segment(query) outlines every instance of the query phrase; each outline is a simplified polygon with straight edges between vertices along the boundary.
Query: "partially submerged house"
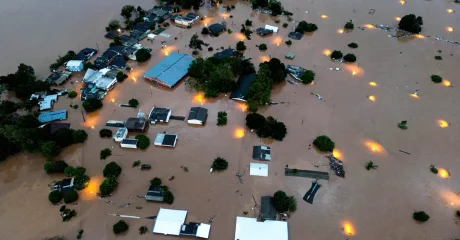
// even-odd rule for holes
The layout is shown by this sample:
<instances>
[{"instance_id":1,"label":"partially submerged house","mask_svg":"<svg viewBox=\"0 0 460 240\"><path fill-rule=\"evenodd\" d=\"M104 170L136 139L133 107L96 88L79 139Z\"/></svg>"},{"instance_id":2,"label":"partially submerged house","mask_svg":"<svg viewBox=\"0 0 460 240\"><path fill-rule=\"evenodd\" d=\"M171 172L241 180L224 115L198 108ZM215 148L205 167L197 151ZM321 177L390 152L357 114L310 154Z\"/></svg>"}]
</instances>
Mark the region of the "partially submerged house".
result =
<instances>
[{"instance_id":1,"label":"partially submerged house","mask_svg":"<svg viewBox=\"0 0 460 240\"><path fill-rule=\"evenodd\" d=\"M71 60L66 63L66 69L72 72L78 72L83 70L83 61L81 60Z\"/></svg>"},{"instance_id":2,"label":"partially submerged house","mask_svg":"<svg viewBox=\"0 0 460 240\"><path fill-rule=\"evenodd\" d=\"M271 196L262 196L261 199L261 204L260 217L262 221L269 220L276 220L276 210L273 204Z\"/></svg>"},{"instance_id":3,"label":"partially submerged house","mask_svg":"<svg viewBox=\"0 0 460 240\"><path fill-rule=\"evenodd\" d=\"M129 132L145 132L148 126L148 122L147 119L143 118L130 118L126 120L125 125Z\"/></svg>"},{"instance_id":4,"label":"partially submerged house","mask_svg":"<svg viewBox=\"0 0 460 240\"><path fill-rule=\"evenodd\" d=\"M186 14L185 17L195 20L198 20L199 19L199 15L198 15L194 13L190 12Z\"/></svg>"},{"instance_id":5,"label":"partially submerged house","mask_svg":"<svg viewBox=\"0 0 460 240\"><path fill-rule=\"evenodd\" d=\"M213 55L214 57L223 58L228 58L233 57L237 55L237 51L233 49L229 48L226 49L220 52L218 52Z\"/></svg>"},{"instance_id":6,"label":"partially submerged house","mask_svg":"<svg viewBox=\"0 0 460 240\"><path fill-rule=\"evenodd\" d=\"M120 128L119 128L116 133L112 137L114 141L119 142L120 142L127 137L128 131L128 129L124 127Z\"/></svg>"},{"instance_id":7,"label":"partially submerged house","mask_svg":"<svg viewBox=\"0 0 460 240\"><path fill-rule=\"evenodd\" d=\"M59 94L48 95L32 94L32 97L31 95L30 100L38 100L38 103L40 111L47 110L51 109L56 101L57 101L58 95Z\"/></svg>"},{"instance_id":8,"label":"partially submerged house","mask_svg":"<svg viewBox=\"0 0 460 240\"><path fill-rule=\"evenodd\" d=\"M78 52L75 59L77 60L86 61L88 60L97 53L97 50L95 49L89 48L85 48Z\"/></svg>"},{"instance_id":9,"label":"partially submerged house","mask_svg":"<svg viewBox=\"0 0 460 240\"><path fill-rule=\"evenodd\" d=\"M44 123L50 122L58 120L63 120L67 118L67 110L63 109L61 110L59 110L47 112L41 113L38 117L39 122Z\"/></svg>"},{"instance_id":10,"label":"partially submerged house","mask_svg":"<svg viewBox=\"0 0 460 240\"><path fill-rule=\"evenodd\" d=\"M256 160L269 161L271 161L271 154L270 156L271 149L270 147L259 145L261 146L255 146L253 147L253 151L252 158Z\"/></svg>"},{"instance_id":11,"label":"partially submerged house","mask_svg":"<svg viewBox=\"0 0 460 240\"><path fill-rule=\"evenodd\" d=\"M270 25L265 25L265 29L273 31L275 33L279 32L278 31L278 27Z\"/></svg>"},{"instance_id":12,"label":"partially submerged house","mask_svg":"<svg viewBox=\"0 0 460 240\"><path fill-rule=\"evenodd\" d=\"M246 95L256 76L256 74L254 73L250 73L252 74L243 75L239 77L237 88L231 93L230 98L231 99L233 100L246 102Z\"/></svg>"},{"instance_id":13,"label":"partially submerged house","mask_svg":"<svg viewBox=\"0 0 460 240\"><path fill-rule=\"evenodd\" d=\"M217 23L215 23L213 24L208 27L210 33L213 34L218 34L226 30L226 27L224 25Z\"/></svg>"},{"instance_id":14,"label":"partially submerged house","mask_svg":"<svg viewBox=\"0 0 460 240\"><path fill-rule=\"evenodd\" d=\"M120 32L117 30L113 30L108 32L107 32L104 37L110 39L114 39L115 37L120 35Z\"/></svg>"},{"instance_id":15,"label":"partially submerged house","mask_svg":"<svg viewBox=\"0 0 460 240\"><path fill-rule=\"evenodd\" d=\"M66 81L71 78L71 76L72 72L68 71L54 71L52 74L45 79L43 81L53 85L60 85Z\"/></svg>"},{"instance_id":16,"label":"partially submerged house","mask_svg":"<svg viewBox=\"0 0 460 240\"><path fill-rule=\"evenodd\" d=\"M156 124L157 122L168 123L172 113L171 109L163 108L158 108L153 107L149 114L149 120L151 124Z\"/></svg>"},{"instance_id":17,"label":"partially submerged house","mask_svg":"<svg viewBox=\"0 0 460 240\"><path fill-rule=\"evenodd\" d=\"M62 129L70 129L71 124L69 123L52 122L50 123L49 123L42 125L37 128L41 128L44 129L50 134L54 134L57 130Z\"/></svg>"},{"instance_id":18,"label":"partially submerged house","mask_svg":"<svg viewBox=\"0 0 460 240\"><path fill-rule=\"evenodd\" d=\"M150 29L150 24L152 23L147 22L143 22L136 25L131 28L130 36L133 38L138 40L139 41L147 37L151 30Z\"/></svg>"},{"instance_id":19,"label":"partially submerged house","mask_svg":"<svg viewBox=\"0 0 460 240\"><path fill-rule=\"evenodd\" d=\"M188 17L177 16L176 18L175 16L174 22L177 26L184 27L191 27L195 21L195 19L187 18Z\"/></svg>"},{"instance_id":20,"label":"partially submerged house","mask_svg":"<svg viewBox=\"0 0 460 240\"><path fill-rule=\"evenodd\" d=\"M273 30L268 29L264 28L257 28L256 31L256 33L260 35L261 36L265 36L273 33Z\"/></svg>"},{"instance_id":21,"label":"partially submerged house","mask_svg":"<svg viewBox=\"0 0 460 240\"><path fill-rule=\"evenodd\" d=\"M68 192L73 190L74 188L74 178L66 178L61 181L57 181L52 188L53 192L55 190L59 191L64 195Z\"/></svg>"},{"instance_id":22,"label":"partially submerged house","mask_svg":"<svg viewBox=\"0 0 460 240\"><path fill-rule=\"evenodd\" d=\"M288 35L289 38L296 40L300 40L303 36L303 34L298 32L290 32Z\"/></svg>"},{"instance_id":23,"label":"partially submerged house","mask_svg":"<svg viewBox=\"0 0 460 240\"><path fill-rule=\"evenodd\" d=\"M150 201L163 202L164 198L164 192L162 187L161 186L151 185L148 190L145 196L146 201Z\"/></svg>"},{"instance_id":24,"label":"partially submerged house","mask_svg":"<svg viewBox=\"0 0 460 240\"><path fill-rule=\"evenodd\" d=\"M114 87L117 82L116 75L114 76L111 69L105 68L104 69L98 70L88 69L85 74L83 78L84 83L83 88L79 91L82 93L81 98L83 100L94 98L98 99L102 99L110 90L114 88Z\"/></svg>"},{"instance_id":25,"label":"partially submerged house","mask_svg":"<svg viewBox=\"0 0 460 240\"><path fill-rule=\"evenodd\" d=\"M238 217L237 216L236 221L235 235L234 240L289 240L288 227L288 223L284 221L279 221L267 220L263 222L258 222L256 218Z\"/></svg>"},{"instance_id":26,"label":"partially submerged house","mask_svg":"<svg viewBox=\"0 0 460 240\"><path fill-rule=\"evenodd\" d=\"M165 235L186 236L193 236L206 239L209 237L210 227L212 227L208 224L200 223L196 223L192 222L188 224L185 224L186 214L187 216L187 211L183 210L174 210L170 209L160 208L159 212L155 221L152 232Z\"/></svg>"},{"instance_id":27,"label":"partially submerged house","mask_svg":"<svg viewBox=\"0 0 460 240\"><path fill-rule=\"evenodd\" d=\"M199 107L192 107L189 113L187 120L188 123L191 124L201 125L205 124L207 118L208 112L209 111L205 108Z\"/></svg>"},{"instance_id":28,"label":"partially submerged house","mask_svg":"<svg viewBox=\"0 0 460 240\"><path fill-rule=\"evenodd\" d=\"M262 176L267 177L268 175L268 164L254 163L251 162L250 165L250 175L253 176Z\"/></svg>"},{"instance_id":29,"label":"partially submerged house","mask_svg":"<svg viewBox=\"0 0 460 240\"><path fill-rule=\"evenodd\" d=\"M189 67L194 60L194 58L186 54L175 52L173 52L149 70L144 74L144 79L155 82L161 85L169 88L173 88L183 77L187 75Z\"/></svg>"},{"instance_id":30,"label":"partially submerged house","mask_svg":"<svg viewBox=\"0 0 460 240\"><path fill-rule=\"evenodd\" d=\"M176 134L170 134L161 133L157 134L155 139L154 141L154 145L158 146L175 147L177 142L178 137L177 136Z\"/></svg>"},{"instance_id":31,"label":"partially submerged house","mask_svg":"<svg viewBox=\"0 0 460 240\"><path fill-rule=\"evenodd\" d=\"M137 139L129 138L125 138L120 142L120 146L123 148L131 148L136 149L137 147L138 141Z\"/></svg>"}]
</instances>

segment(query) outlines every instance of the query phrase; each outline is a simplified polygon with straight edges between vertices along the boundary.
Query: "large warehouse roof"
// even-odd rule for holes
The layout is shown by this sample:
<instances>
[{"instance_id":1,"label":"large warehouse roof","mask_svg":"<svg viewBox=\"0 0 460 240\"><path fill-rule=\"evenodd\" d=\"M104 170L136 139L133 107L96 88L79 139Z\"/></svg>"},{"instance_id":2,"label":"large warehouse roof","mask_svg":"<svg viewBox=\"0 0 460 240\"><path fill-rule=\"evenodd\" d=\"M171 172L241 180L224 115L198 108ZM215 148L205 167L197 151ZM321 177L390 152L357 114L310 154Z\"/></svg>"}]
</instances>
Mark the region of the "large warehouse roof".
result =
<instances>
[{"instance_id":1,"label":"large warehouse roof","mask_svg":"<svg viewBox=\"0 0 460 240\"><path fill-rule=\"evenodd\" d=\"M235 236L234 240L288 240L288 226L287 222L282 221L278 221L266 220L263 222L258 222L256 218L237 217L236 223Z\"/></svg>"},{"instance_id":2,"label":"large warehouse roof","mask_svg":"<svg viewBox=\"0 0 460 240\"><path fill-rule=\"evenodd\" d=\"M152 68L145 73L143 76L149 80L158 81L167 86L171 88L180 80L187 74L189 66L193 62L194 58L186 54L174 52L165 58Z\"/></svg>"}]
</instances>

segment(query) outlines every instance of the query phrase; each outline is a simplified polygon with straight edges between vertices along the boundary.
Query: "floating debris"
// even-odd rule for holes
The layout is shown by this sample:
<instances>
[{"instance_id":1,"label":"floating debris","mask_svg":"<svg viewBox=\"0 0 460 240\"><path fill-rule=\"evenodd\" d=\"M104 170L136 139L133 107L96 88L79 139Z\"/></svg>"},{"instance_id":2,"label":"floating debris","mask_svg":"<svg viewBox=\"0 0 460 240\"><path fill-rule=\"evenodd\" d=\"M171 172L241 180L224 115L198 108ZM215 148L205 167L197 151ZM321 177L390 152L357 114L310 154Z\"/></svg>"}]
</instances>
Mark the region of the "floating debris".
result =
<instances>
[{"instance_id":1,"label":"floating debris","mask_svg":"<svg viewBox=\"0 0 460 240\"><path fill-rule=\"evenodd\" d=\"M286 69L293 78L299 81L303 81L302 80L301 78L302 74L307 70L299 66L293 65L288 65L287 64Z\"/></svg>"},{"instance_id":2,"label":"floating debris","mask_svg":"<svg viewBox=\"0 0 460 240\"><path fill-rule=\"evenodd\" d=\"M329 70L333 70L338 71L341 69L339 68L329 68Z\"/></svg>"},{"instance_id":3,"label":"floating debris","mask_svg":"<svg viewBox=\"0 0 460 240\"><path fill-rule=\"evenodd\" d=\"M325 157L329 159L329 163L331 170L333 170L337 176L344 178L345 176L345 172L343 168L343 164L342 161L336 158L332 155L330 155Z\"/></svg>"}]
</instances>

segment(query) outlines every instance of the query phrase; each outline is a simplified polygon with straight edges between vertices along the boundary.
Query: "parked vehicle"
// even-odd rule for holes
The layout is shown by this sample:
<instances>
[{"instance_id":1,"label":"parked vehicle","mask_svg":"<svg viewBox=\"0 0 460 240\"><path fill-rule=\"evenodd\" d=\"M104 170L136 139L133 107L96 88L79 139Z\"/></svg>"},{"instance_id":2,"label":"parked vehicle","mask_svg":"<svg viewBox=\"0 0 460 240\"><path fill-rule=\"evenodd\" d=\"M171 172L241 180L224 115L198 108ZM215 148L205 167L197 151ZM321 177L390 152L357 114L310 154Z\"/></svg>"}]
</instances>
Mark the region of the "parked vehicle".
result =
<instances>
[{"instance_id":1,"label":"parked vehicle","mask_svg":"<svg viewBox=\"0 0 460 240\"><path fill-rule=\"evenodd\" d=\"M151 169L151 165L147 164L141 164L140 167L141 170L146 170Z\"/></svg>"}]
</instances>

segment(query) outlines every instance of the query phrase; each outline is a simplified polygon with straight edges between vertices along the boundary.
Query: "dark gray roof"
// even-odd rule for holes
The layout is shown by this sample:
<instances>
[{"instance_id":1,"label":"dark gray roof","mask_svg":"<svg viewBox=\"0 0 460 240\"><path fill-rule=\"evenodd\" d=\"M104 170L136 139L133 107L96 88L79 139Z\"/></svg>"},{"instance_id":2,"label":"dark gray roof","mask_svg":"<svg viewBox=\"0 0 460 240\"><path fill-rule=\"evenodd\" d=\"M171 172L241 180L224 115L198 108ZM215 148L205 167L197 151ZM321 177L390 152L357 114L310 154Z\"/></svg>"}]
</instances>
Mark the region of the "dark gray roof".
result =
<instances>
[{"instance_id":1,"label":"dark gray roof","mask_svg":"<svg viewBox=\"0 0 460 240\"><path fill-rule=\"evenodd\" d=\"M176 140L177 136L175 135L169 134L165 134L162 145L170 146L174 146L174 144Z\"/></svg>"},{"instance_id":2,"label":"dark gray roof","mask_svg":"<svg viewBox=\"0 0 460 240\"><path fill-rule=\"evenodd\" d=\"M189 120L199 120L205 123L206 121L208 110L204 108L200 107L192 107L189 114L188 119Z\"/></svg>"},{"instance_id":3,"label":"dark gray roof","mask_svg":"<svg viewBox=\"0 0 460 240\"><path fill-rule=\"evenodd\" d=\"M231 94L229 99L240 100L246 101L245 96L250 87L256 76L256 74L254 73L250 73L252 74L243 75L239 77L238 84L237 89L235 89Z\"/></svg>"},{"instance_id":4,"label":"dark gray roof","mask_svg":"<svg viewBox=\"0 0 460 240\"><path fill-rule=\"evenodd\" d=\"M196 236L198 229L198 228L200 225L200 223L191 222L187 224L183 224L180 231L180 235Z\"/></svg>"},{"instance_id":5,"label":"dark gray roof","mask_svg":"<svg viewBox=\"0 0 460 240\"><path fill-rule=\"evenodd\" d=\"M123 56L119 55L118 55L114 57L112 63L111 61L110 66L121 69L124 69L126 66L126 62Z\"/></svg>"},{"instance_id":6,"label":"dark gray roof","mask_svg":"<svg viewBox=\"0 0 460 240\"><path fill-rule=\"evenodd\" d=\"M213 56L216 57L221 58L225 58L232 57L237 55L237 51L233 49L229 48L227 49L226 49L220 52L215 53Z\"/></svg>"},{"instance_id":7,"label":"dark gray roof","mask_svg":"<svg viewBox=\"0 0 460 240\"><path fill-rule=\"evenodd\" d=\"M150 121L155 121L153 122L160 121L165 122L167 121L167 117L169 113L172 110L165 108L153 108L150 113L149 118Z\"/></svg>"},{"instance_id":8,"label":"dark gray roof","mask_svg":"<svg viewBox=\"0 0 460 240\"><path fill-rule=\"evenodd\" d=\"M124 138L121 142L121 144L126 144L137 145L138 141L137 139Z\"/></svg>"},{"instance_id":9,"label":"dark gray roof","mask_svg":"<svg viewBox=\"0 0 460 240\"><path fill-rule=\"evenodd\" d=\"M104 36L109 39L114 39L116 35L117 37L119 34L120 33L116 30L113 30L109 32Z\"/></svg>"},{"instance_id":10,"label":"dark gray roof","mask_svg":"<svg viewBox=\"0 0 460 240\"><path fill-rule=\"evenodd\" d=\"M256 160L264 160L269 161L271 160L270 151L271 151L270 147L262 146L254 146L253 149L253 153L252 158Z\"/></svg>"},{"instance_id":11,"label":"dark gray roof","mask_svg":"<svg viewBox=\"0 0 460 240\"><path fill-rule=\"evenodd\" d=\"M80 60L85 61L89 60L97 51L96 49L88 48L83 48L76 56L76 60Z\"/></svg>"},{"instance_id":12,"label":"dark gray roof","mask_svg":"<svg viewBox=\"0 0 460 240\"><path fill-rule=\"evenodd\" d=\"M211 25L208 28L211 33L219 33L225 30L225 26L221 25L223 24L216 23Z\"/></svg>"},{"instance_id":13,"label":"dark gray roof","mask_svg":"<svg viewBox=\"0 0 460 240\"><path fill-rule=\"evenodd\" d=\"M149 201L157 201L162 202L164 197L164 195L163 190L161 186L157 186L151 185L148 190L145 196L145 199Z\"/></svg>"},{"instance_id":14,"label":"dark gray roof","mask_svg":"<svg viewBox=\"0 0 460 240\"><path fill-rule=\"evenodd\" d=\"M288 35L289 38L296 40L300 40L303 36L303 35L302 33L294 32L290 32Z\"/></svg>"},{"instance_id":15,"label":"dark gray roof","mask_svg":"<svg viewBox=\"0 0 460 240\"><path fill-rule=\"evenodd\" d=\"M127 131L143 132L145 131L148 125L147 123L147 119L141 118L129 118L125 123L125 127L129 130Z\"/></svg>"},{"instance_id":16,"label":"dark gray roof","mask_svg":"<svg viewBox=\"0 0 460 240\"><path fill-rule=\"evenodd\" d=\"M276 220L276 211L273 205L271 196L265 196L261 197L261 216L262 220Z\"/></svg>"},{"instance_id":17,"label":"dark gray roof","mask_svg":"<svg viewBox=\"0 0 460 240\"><path fill-rule=\"evenodd\" d=\"M69 123L52 122L51 124L50 122L49 130L50 134L52 134L56 132L58 130L62 128L69 129L71 124Z\"/></svg>"},{"instance_id":18,"label":"dark gray roof","mask_svg":"<svg viewBox=\"0 0 460 240\"><path fill-rule=\"evenodd\" d=\"M195 19L200 16L197 16L199 15L190 12L186 14L186 17L190 18Z\"/></svg>"},{"instance_id":19,"label":"dark gray roof","mask_svg":"<svg viewBox=\"0 0 460 240\"><path fill-rule=\"evenodd\" d=\"M273 32L273 30L262 28L258 28L257 30L256 28L256 33L262 36L269 35L267 34L272 34Z\"/></svg>"}]
</instances>

